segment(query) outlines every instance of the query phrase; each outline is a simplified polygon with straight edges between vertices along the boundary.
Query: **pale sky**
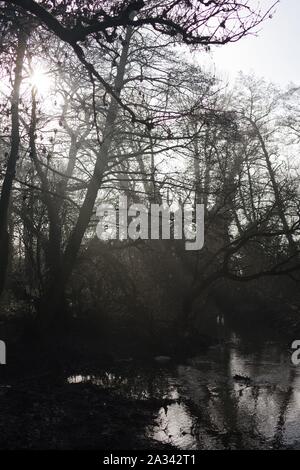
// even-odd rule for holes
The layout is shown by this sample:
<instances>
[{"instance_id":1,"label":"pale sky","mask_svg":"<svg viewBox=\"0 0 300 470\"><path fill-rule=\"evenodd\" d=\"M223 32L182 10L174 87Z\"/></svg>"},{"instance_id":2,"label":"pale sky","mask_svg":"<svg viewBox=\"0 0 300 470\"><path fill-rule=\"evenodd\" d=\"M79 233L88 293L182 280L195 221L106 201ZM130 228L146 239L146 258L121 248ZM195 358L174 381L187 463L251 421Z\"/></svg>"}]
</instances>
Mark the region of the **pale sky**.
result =
<instances>
[{"instance_id":1,"label":"pale sky","mask_svg":"<svg viewBox=\"0 0 300 470\"><path fill-rule=\"evenodd\" d=\"M242 39L236 43L229 44L212 49L212 58L216 66L216 72L226 79L233 80L240 70L247 74L252 72L259 77L264 77L270 81L277 83L284 86L291 82L296 84L300 84L300 0L281 0L277 7L276 12L273 18L266 21L260 26L260 30L256 36L252 35ZM271 0L264 0L260 3L270 5Z\"/></svg>"}]
</instances>

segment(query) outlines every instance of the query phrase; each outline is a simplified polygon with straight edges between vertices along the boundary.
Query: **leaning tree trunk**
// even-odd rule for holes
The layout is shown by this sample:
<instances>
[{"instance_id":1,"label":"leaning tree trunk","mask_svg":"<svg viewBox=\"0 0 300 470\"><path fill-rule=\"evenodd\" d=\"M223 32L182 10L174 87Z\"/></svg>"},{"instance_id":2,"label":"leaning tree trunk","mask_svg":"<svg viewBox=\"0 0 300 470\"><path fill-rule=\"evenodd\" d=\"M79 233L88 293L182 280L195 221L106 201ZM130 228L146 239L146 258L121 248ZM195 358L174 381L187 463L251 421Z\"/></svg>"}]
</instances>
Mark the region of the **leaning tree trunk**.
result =
<instances>
[{"instance_id":1,"label":"leaning tree trunk","mask_svg":"<svg viewBox=\"0 0 300 470\"><path fill-rule=\"evenodd\" d=\"M8 226L9 212L9 208L11 196L12 186L16 171L16 167L19 153L20 138L19 127L19 104L20 90L22 79L22 74L26 43L26 37L24 31L19 31L15 68L15 75L11 103L11 148L7 163L7 167L1 191L0 202L0 296L4 289L8 264L9 242Z\"/></svg>"},{"instance_id":2,"label":"leaning tree trunk","mask_svg":"<svg viewBox=\"0 0 300 470\"><path fill-rule=\"evenodd\" d=\"M92 215L98 192L101 186L102 180L107 167L109 153L114 136L114 132L118 111L118 101L112 97L109 107L103 133L103 140L97 158L93 174L88 185L84 201L81 207L77 221L67 243L65 251L61 258L61 271L49 285L44 298L41 303L40 315L40 323L42 331L46 332L55 325L59 326L60 321L63 311L66 307L65 297L65 293L67 285L74 268L84 235ZM124 83L125 70L128 58L129 46L133 28L128 26L117 70L114 86L114 92L117 97L120 96Z\"/></svg>"},{"instance_id":3,"label":"leaning tree trunk","mask_svg":"<svg viewBox=\"0 0 300 470\"><path fill-rule=\"evenodd\" d=\"M275 172L272 165L269 153L262 135L257 125L254 121L250 120L250 122L257 136L261 146L265 159L270 178L271 183L274 194L275 201L280 219L284 230L287 241L288 241L289 253L292 257L298 257L298 249L292 233L290 229L288 221L285 213L284 202L280 193L278 182L277 183Z\"/></svg>"}]
</instances>

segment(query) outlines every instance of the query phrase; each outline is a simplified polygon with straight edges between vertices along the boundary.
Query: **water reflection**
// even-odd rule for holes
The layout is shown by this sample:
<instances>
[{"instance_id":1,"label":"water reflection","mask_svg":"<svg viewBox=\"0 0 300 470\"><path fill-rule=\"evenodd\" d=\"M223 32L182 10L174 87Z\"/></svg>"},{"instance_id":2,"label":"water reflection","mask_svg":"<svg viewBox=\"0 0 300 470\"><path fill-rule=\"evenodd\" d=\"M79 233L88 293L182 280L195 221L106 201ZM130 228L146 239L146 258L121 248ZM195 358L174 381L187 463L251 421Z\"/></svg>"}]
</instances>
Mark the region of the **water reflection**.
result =
<instances>
[{"instance_id":1,"label":"water reflection","mask_svg":"<svg viewBox=\"0 0 300 470\"><path fill-rule=\"evenodd\" d=\"M70 383L89 381L101 387L110 389L115 393L134 399L143 400L157 400L157 411L152 422L145 430L145 434L150 438L163 443L167 443L184 450L192 449L295 448L300 448L300 369L291 365L289 356L278 344L271 343L260 345L243 344L236 335L232 335L229 341L225 341L210 349L207 353L193 358L182 364L160 366L153 364L143 368L133 366L98 375L76 376L68 378Z\"/></svg>"}]
</instances>

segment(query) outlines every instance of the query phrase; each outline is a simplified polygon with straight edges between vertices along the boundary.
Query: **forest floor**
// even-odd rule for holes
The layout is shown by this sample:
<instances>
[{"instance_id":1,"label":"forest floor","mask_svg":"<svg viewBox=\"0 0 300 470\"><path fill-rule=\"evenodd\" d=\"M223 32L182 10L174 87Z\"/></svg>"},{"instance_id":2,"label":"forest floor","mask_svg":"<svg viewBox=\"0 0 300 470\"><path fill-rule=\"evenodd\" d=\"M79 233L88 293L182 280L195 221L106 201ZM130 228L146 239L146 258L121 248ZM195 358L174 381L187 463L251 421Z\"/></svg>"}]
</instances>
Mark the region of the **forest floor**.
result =
<instances>
[{"instance_id":1,"label":"forest floor","mask_svg":"<svg viewBox=\"0 0 300 470\"><path fill-rule=\"evenodd\" d=\"M1 417L0 422L0 449L88 449L100 450L111 449L120 449L120 441L124 449L146 449L158 447L155 443L146 439L143 431L153 418L154 413L157 408L157 403L150 401L133 400L116 397L108 391L89 383L77 384L60 383L55 385L45 380L31 380L30 385L25 382L9 386L0 386Z\"/></svg>"}]
</instances>

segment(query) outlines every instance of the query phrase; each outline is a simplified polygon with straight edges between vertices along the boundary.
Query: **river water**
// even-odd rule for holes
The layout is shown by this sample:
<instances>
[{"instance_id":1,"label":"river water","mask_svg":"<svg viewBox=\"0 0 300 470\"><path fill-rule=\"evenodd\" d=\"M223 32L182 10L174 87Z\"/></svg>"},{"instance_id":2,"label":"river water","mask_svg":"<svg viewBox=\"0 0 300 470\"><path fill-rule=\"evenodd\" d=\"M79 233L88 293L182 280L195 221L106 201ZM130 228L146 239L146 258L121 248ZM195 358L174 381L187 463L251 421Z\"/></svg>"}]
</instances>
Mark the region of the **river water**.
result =
<instances>
[{"instance_id":1,"label":"river water","mask_svg":"<svg viewBox=\"0 0 300 470\"><path fill-rule=\"evenodd\" d=\"M120 395L131 399L148 400L157 404L153 419L144 429L144 434L149 440L157 443L168 444L182 450L207 449L271 449L289 448L300 449L300 367L292 366L289 344L280 344L276 341L264 340L257 341L246 339L230 330L204 352L182 360L161 357L155 358L146 365L128 359L120 362L117 368L92 375L75 375L68 378L69 383L91 382Z\"/></svg>"}]
</instances>

